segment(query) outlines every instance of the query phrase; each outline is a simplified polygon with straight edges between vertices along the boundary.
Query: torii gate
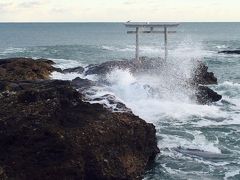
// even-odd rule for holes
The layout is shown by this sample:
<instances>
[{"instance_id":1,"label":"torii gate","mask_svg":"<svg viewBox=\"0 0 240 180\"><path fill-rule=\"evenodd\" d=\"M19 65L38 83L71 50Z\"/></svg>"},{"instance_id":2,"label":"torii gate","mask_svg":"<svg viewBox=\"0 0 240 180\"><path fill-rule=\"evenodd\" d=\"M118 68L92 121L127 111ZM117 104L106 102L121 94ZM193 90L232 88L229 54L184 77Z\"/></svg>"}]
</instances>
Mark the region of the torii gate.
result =
<instances>
[{"instance_id":1,"label":"torii gate","mask_svg":"<svg viewBox=\"0 0 240 180\"><path fill-rule=\"evenodd\" d=\"M168 53L168 47L167 49L168 41L167 43L168 37L168 33L176 33L176 31L168 31L168 28L173 28L178 26L179 24L176 23L172 24L168 23L164 24L160 23L138 23L128 22L124 25L128 28L134 28L137 30L133 31L127 31L128 34L136 34L136 52L135 56L136 60L139 60L139 34L142 33L164 33L164 37L165 55L165 60L167 59Z\"/></svg>"}]
</instances>

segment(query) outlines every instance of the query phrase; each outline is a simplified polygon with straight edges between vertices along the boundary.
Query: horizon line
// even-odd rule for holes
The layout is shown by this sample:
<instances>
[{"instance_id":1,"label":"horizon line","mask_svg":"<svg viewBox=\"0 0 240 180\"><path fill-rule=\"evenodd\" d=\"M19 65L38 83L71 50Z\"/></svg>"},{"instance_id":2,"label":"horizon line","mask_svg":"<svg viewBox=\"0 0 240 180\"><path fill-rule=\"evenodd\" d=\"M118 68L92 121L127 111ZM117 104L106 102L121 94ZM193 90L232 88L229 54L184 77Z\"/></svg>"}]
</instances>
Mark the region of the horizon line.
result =
<instances>
[{"instance_id":1,"label":"horizon line","mask_svg":"<svg viewBox=\"0 0 240 180\"><path fill-rule=\"evenodd\" d=\"M125 23L128 21L0 21L0 23ZM165 23L240 23L240 21L180 21L182 22L176 21L130 21L135 23L146 22L151 22L156 23L154 22Z\"/></svg>"}]
</instances>

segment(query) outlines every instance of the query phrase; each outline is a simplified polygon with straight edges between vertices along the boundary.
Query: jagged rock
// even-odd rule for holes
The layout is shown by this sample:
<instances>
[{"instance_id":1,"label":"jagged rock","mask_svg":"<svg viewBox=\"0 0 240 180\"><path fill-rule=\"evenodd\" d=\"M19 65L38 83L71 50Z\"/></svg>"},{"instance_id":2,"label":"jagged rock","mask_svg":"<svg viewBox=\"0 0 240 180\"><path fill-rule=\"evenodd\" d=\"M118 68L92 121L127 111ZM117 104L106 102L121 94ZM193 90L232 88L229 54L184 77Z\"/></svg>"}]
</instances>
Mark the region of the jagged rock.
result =
<instances>
[{"instance_id":1,"label":"jagged rock","mask_svg":"<svg viewBox=\"0 0 240 180\"><path fill-rule=\"evenodd\" d=\"M196 92L197 102L201 104L206 104L214 102L216 102L222 99L222 96L217 93L208 87L206 86L198 86Z\"/></svg>"},{"instance_id":2,"label":"jagged rock","mask_svg":"<svg viewBox=\"0 0 240 180\"><path fill-rule=\"evenodd\" d=\"M240 50L226 50L222 51L217 52L219 53L228 54L240 54Z\"/></svg>"},{"instance_id":3,"label":"jagged rock","mask_svg":"<svg viewBox=\"0 0 240 180\"><path fill-rule=\"evenodd\" d=\"M76 72L80 74L82 74L84 72L84 68L80 66L78 67L77 67L65 69L61 72L65 73L69 73Z\"/></svg>"},{"instance_id":4,"label":"jagged rock","mask_svg":"<svg viewBox=\"0 0 240 180\"><path fill-rule=\"evenodd\" d=\"M40 62L30 59L20 59L0 61L0 65L2 69L6 68L9 74L5 77L0 74L0 117L0 179L6 180L11 179L77 179L141 179L145 169L150 161L151 162L159 151L156 140L155 132L155 127L136 116L131 112L113 112L105 108L100 104L91 104L84 101L84 96L81 92L95 84L89 80L76 79L72 82L56 80L40 80L47 78L49 74L54 68L50 66L51 62L46 63L42 59ZM77 87L85 87L78 91L74 90ZM40 64L40 69L35 68ZM25 75L25 70L30 73ZM17 67L13 67L14 63Z\"/></svg>"},{"instance_id":5,"label":"jagged rock","mask_svg":"<svg viewBox=\"0 0 240 180\"><path fill-rule=\"evenodd\" d=\"M53 62L54 61L46 60L34 60L30 58L12 58L10 59L1 59L0 62L0 80L31 80L44 79L48 79L50 74L57 69L52 66Z\"/></svg>"},{"instance_id":6,"label":"jagged rock","mask_svg":"<svg viewBox=\"0 0 240 180\"><path fill-rule=\"evenodd\" d=\"M208 72L208 68L204 63L200 62L198 62L198 65L195 71L193 77L194 75L193 81L192 79L193 84L199 84L204 85L217 84L217 78L215 77L213 72Z\"/></svg>"},{"instance_id":7,"label":"jagged rock","mask_svg":"<svg viewBox=\"0 0 240 180\"><path fill-rule=\"evenodd\" d=\"M28 82L28 88L17 91L13 94L9 95L4 95L0 97L0 112L1 116L0 125L0 164L7 179L140 179L148 162L154 159L155 155L159 152L156 141L154 126L144 121L131 113L113 113L99 104L91 104L82 101L82 95L71 87L70 82L64 81L45 81L34 83Z\"/></svg>"}]
</instances>

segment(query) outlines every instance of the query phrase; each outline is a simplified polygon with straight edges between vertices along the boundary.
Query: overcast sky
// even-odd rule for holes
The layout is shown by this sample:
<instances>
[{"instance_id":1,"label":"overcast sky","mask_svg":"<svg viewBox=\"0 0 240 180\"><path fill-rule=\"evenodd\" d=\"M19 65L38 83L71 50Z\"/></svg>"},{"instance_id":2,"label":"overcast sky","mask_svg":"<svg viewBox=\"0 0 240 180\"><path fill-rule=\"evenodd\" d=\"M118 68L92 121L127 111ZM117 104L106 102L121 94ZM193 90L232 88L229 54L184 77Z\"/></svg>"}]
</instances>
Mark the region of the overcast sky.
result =
<instances>
[{"instance_id":1,"label":"overcast sky","mask_svg":"<svg viewBox=\"0 0 240 180\"><path fill-rule=\"evenodd\" d=\"M122 22L130 20L135 21L175 21L179 22L188 21L240 21L240 0L0 0L0 22L68 22L86 22L90 21L99 22L105 21L110 22L118 21Z\"/></svg>"}]
</instances>

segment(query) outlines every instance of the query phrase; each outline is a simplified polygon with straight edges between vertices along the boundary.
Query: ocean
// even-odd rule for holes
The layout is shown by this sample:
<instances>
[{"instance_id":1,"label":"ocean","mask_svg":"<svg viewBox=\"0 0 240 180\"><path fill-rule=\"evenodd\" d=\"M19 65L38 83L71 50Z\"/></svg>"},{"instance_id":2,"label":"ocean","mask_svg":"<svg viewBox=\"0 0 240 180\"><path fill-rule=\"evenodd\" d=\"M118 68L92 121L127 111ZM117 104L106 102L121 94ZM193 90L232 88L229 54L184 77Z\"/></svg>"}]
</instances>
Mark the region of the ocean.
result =
<instances>
[{"instance_id":1,"label":"ocean","mask_svg":"<svg viewBox=\"0 0 240 180\"><path fill-rule=\"evenodd\" d=\"M145 180L155 179L168 180L202 179L217 180L240 180L240 55L219 54L218 51L240 49L240 23L181 23L177 30L177 34L169 34L169 55L168 60L171 65L168 75L157 76L151 75L134 76L128 70L116 69L107 75L107 80L112 83L104 89L95 89L97 96L106 93L115 95L118 99L126 104L137 115L156 126L158 143L161 152L157 157L154 165L145 173ZM112 60L130 59L134 57L135 49L135 36L126 33L126 29L123 23L0 23L0 58L21 57L46 58L55 61L57 67L66 68L81 66L85 67L90 64L96 64ZM209 86L224 97L221 101L208 105L200 105L196 103L188 96L181 84L181 77L189 78L198 60L205 62L218 79L218 85ZM140 35L140 56L164 57L164 40L161 34ZM175 150L180 147L200 150L219 156L214 158L186 154ZM90 76L84 77L80 74L72 73L64 75L56 72L52 74L52 79L62 79L71 80L78 76L94 80L100 77ZM144 87L146 84L152 87L161 87L161 94L157 96L150 95Z\"/></svg>"}]
</instances>

